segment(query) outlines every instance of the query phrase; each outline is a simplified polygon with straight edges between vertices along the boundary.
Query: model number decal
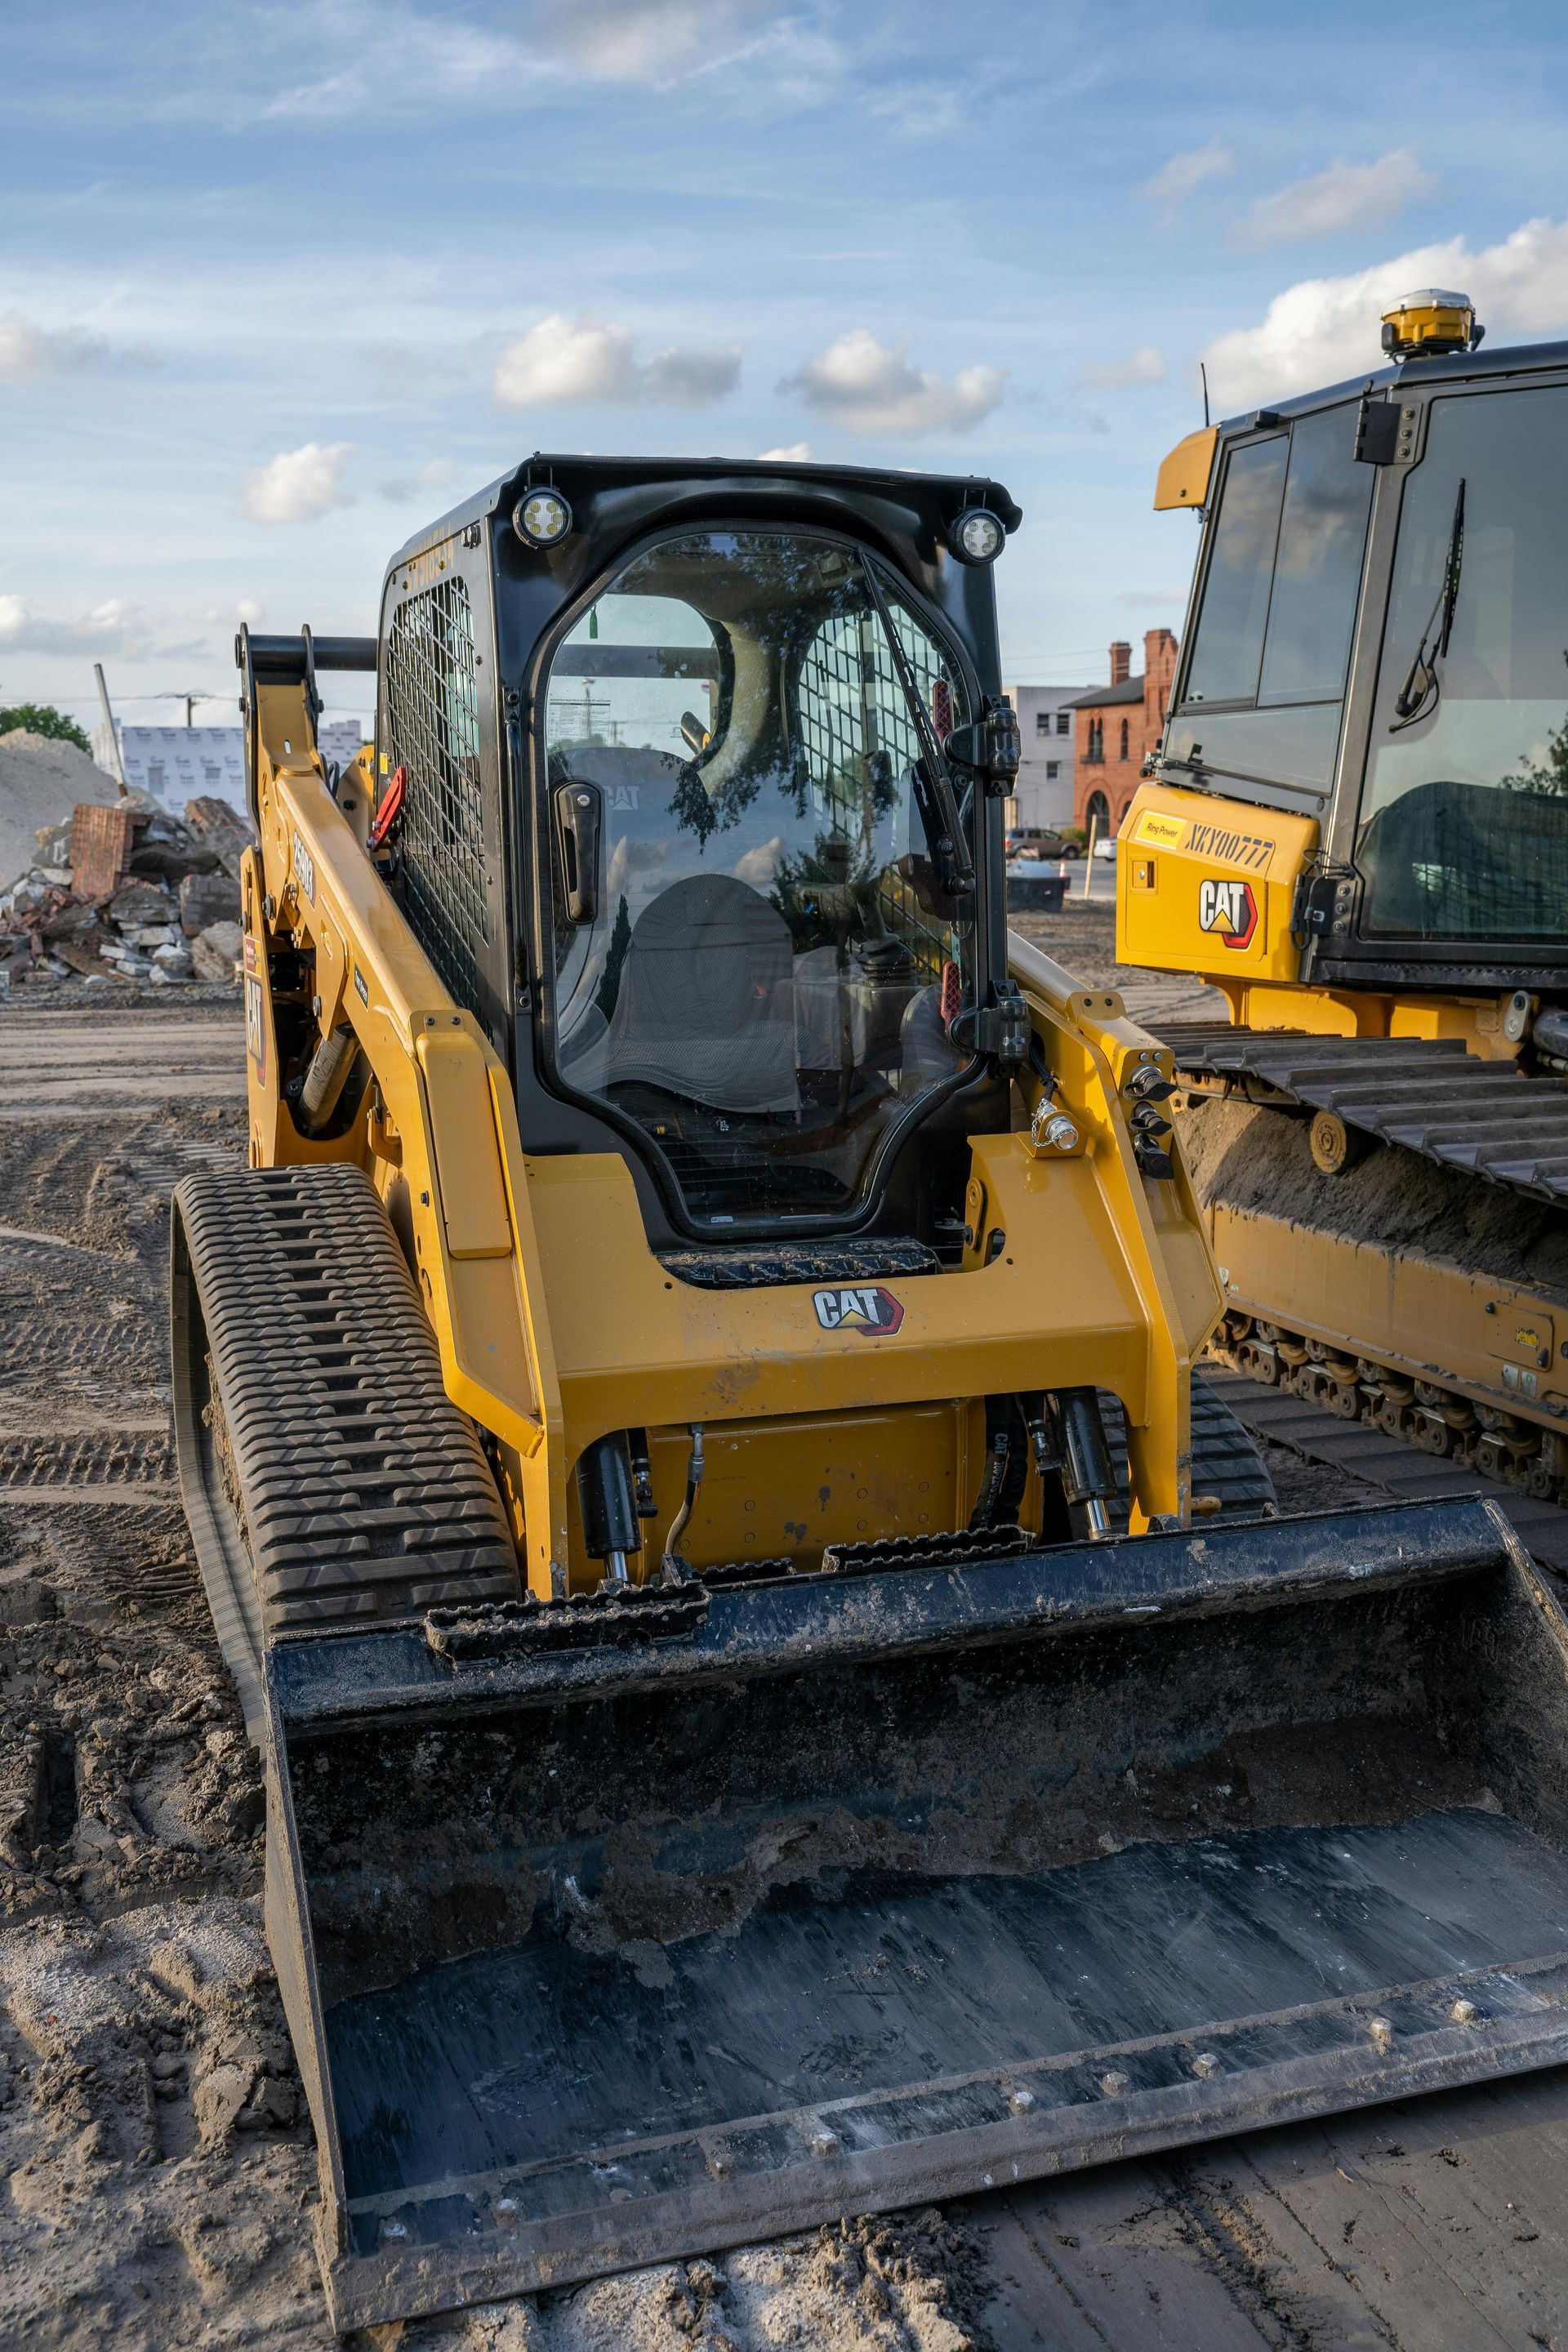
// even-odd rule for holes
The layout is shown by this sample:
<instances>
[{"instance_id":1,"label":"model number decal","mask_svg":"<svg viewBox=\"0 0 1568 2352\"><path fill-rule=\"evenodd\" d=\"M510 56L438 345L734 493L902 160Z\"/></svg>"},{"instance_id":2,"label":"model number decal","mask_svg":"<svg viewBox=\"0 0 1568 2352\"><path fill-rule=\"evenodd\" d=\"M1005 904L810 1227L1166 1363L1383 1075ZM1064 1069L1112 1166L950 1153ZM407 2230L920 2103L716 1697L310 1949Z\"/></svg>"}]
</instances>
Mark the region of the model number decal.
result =
<instances>
[{"instance_id":1,"label":"model number decal","mask_svg":"<svg viewBox=\"0 0 1568 2352\"><path fill-rule=\"evenodd\" d=\"M1205 857L1217 857L1230 864L1247 866L1258 871L1266 870L1275 845L1268 838L1243 834L1214 824L1194 823L1185 847L1190 854Z\"/></svg>"},{"instance_id":2,"label":"model number decal","mask_svg":"<svg viewBox=\"0 0 1568 2352\"><path fill-rule=\"evenodd\" d=\"M292 862L295 874L305 898L313 904L315 893L315 873L312 856L296 829L292 835Z\"/></svg>"},{"instance_id":3,"label":"model number decal","mask_svg":"<svg viewBox=\"0 0 1568 2352\"><path fill-rule=\"evenodd\" d=\"M904 1312L901 1303L885 1287L880 1285L823 1288L813 1293L813 1305L819 1324L826 1330L852 1329L861 1336L891 1334L900 1328Z\"/></svg>"}]
</instances>

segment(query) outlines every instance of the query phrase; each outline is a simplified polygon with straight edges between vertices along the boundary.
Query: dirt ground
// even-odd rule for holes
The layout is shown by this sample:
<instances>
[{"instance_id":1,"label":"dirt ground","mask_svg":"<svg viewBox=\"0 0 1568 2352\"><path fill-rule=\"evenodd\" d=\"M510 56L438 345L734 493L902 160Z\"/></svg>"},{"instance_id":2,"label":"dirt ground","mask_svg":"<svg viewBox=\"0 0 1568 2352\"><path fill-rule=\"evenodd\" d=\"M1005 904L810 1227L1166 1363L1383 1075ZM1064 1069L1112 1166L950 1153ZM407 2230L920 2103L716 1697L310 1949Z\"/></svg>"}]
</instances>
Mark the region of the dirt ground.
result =
<instances>
[{"instance_id":1,"label":"dirt ground","mask_svg":"<svg viewBox=\"0 0 1568 2352\"><path fill-rule=\"evenodd\" d=\"M163 1317L168 1192L185 1170L237 1160L242 1148L241 1032L233 999L81 1009L60 996L0 1007L0 2343L27 2352L246 2346L321 2352L331 2343L311 2244L317 2185L309 2127L260 1927L260 1786L196 1583L174 1483ZM404 2352L757 2352L820 2346L831 2352L1131 2352L1160 2346L1221 2352L1337 2346L1568 2347L1568 2095L1545 2076L1020 2190L832 2231L361 2338ZM1035 920L1046 947L1092 983L1111 978L1109 908ZM1353 1499L1342 1476L1270 1448L1283 1508L1322 1509Z\"/></svg>"}]
</instances>

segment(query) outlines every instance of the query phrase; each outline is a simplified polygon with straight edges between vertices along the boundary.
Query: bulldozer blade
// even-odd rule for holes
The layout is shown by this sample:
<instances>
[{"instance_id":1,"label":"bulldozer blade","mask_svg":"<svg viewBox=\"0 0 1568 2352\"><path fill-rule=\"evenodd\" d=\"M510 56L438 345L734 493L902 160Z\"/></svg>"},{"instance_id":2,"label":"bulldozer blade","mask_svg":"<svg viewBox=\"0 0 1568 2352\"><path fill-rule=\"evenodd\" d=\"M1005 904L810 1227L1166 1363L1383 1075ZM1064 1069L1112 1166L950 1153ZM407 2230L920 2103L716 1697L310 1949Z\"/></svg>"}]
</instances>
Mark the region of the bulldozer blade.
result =
<instances>
[{"instance_id":1,"label":"bulldozer blade","mask_svg":"<svg viewBox=\"0 0 1568 2352\"><path fill-rule=\"evenodd\" d=\"M391 2321L889 2208L1568 2061L1568 1621L1494 1505L1465 1498L1034 1550L976 1561L679 1591L565 1648L546 1607L474 1607L409 1625L279 1640L266 1656L269 1925L324 2155L323 2265L339 2328Z\"/></svg>"}]
</instances>

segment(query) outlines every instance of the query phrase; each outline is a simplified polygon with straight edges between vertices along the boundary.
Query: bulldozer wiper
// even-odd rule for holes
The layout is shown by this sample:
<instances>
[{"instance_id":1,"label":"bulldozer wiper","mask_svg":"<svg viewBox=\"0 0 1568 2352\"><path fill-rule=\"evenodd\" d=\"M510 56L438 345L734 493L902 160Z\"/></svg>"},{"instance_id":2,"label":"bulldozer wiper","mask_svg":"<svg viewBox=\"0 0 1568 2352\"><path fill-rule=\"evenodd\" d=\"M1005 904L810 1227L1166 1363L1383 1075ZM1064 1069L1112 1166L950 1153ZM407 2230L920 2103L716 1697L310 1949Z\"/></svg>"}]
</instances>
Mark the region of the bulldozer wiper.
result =
<instances>
[{"instance_id":1,"label":"bulldozer wiper","mask_svg":"<svg viewBox=\"0 0 1568 2352\"><path fill-rule=\"evenodd\" d=\"M950 770L930 715L914 678L873 563L862 558L861 569L869 594L875 605L921 746L920 763L929 788L934 794L947 838L946 846L935 841L929 844L934 856L950 866L955 890L961 893L973 889L974 869Z\"/></svg>"},{"instance_id":2,"label":"bulldozer wiper","mask_svg":"<svg viewBox=\"0 0 1568 2352\"><path fill-rule=\"evenodd\" d=\"M1405 679L1394 699L1396 717L1389 731L1401 731L1434 708L1440 690L1436 665L1447 653L1462 566L1466 482L1460 478L1439 593Z\"/></svg>"}]
</instances>

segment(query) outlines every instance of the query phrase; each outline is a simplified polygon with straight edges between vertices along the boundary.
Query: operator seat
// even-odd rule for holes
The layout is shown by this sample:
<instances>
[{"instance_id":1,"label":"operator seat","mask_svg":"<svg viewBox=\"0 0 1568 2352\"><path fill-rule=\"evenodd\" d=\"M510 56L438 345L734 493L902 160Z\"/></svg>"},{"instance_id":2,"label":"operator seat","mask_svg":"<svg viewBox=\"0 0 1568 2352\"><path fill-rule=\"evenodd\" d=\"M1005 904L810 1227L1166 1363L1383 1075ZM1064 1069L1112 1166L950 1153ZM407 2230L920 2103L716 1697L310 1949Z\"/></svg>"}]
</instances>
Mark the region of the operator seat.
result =
<instances>
[{"instance_id":1,"label":"operator seat","mask_svg":"<svg viewBox=\"0 0 1568 2352\"><path fill-rule=\"evenodd\" d=\"M643 909L632 930L609 1033L605 1084L650 1084L719 1111L753 1115L797 1110L791 933L782 917L750 886L728 875L692 876L673 884Z\"/></svg>"}]
</instances>

